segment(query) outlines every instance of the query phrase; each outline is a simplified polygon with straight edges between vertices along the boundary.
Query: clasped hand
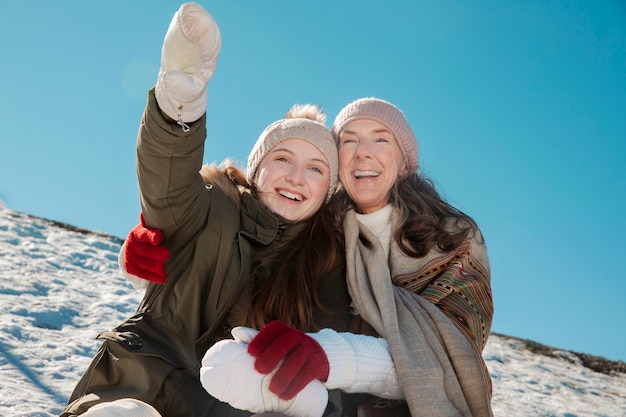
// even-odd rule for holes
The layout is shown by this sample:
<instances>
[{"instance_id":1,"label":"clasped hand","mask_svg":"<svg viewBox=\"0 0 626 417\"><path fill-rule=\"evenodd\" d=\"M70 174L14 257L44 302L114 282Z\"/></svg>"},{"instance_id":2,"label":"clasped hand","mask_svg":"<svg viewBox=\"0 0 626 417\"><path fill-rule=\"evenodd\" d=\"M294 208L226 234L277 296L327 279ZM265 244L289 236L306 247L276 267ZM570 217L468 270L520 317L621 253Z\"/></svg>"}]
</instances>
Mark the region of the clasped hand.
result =
<instances>
[{"instance_id":1,"label":"clasped hand","mask_svg":"<svg viewBox=\"0 0 626 417\"><path fill-rule=\"evenodd\" d=\"M328 362L322 348L309 336L302 332L292 329L280 322L272 322L259 331L245 327L237 327L232 330L233 340L224 340L217 343L208 350L203 359L200 374L202 385L210 395L236 408L256 413L277 412L293 416L319 417L323 415L328 401L328 393L322 382L328 375Z\"/></svg>"}]
</instances>

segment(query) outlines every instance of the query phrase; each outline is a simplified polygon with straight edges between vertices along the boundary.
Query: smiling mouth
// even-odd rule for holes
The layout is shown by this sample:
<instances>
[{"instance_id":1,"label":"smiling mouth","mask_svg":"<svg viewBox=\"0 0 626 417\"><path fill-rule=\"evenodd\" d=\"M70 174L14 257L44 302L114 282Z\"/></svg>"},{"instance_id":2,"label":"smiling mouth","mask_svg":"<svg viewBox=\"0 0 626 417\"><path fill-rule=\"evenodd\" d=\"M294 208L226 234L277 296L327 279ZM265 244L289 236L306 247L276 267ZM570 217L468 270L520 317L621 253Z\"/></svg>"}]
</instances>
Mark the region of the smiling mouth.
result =
<instances>
[{"instance_id":1,"label":"smiling mouth","mask_svg":"<svg viewBox=\"0 0 626 417\"><path fill-rule=\"evenodd\" d=\"M304 199L302 195L289 192L285 190L278 190L278 194L284 197L293 201L303 201Z\"/></svg>"},{"instance_id":2,"label":"smiling mouth","mask_svg":"<svg viewBox=\"0 0 626 417\"><path fill-rule=\"evenodd\" d=\"M354 176L356 179L367 178L377 177L381 174L379 172L373 171L356 171L354 172Z\"/></svg>"}]
</instances>

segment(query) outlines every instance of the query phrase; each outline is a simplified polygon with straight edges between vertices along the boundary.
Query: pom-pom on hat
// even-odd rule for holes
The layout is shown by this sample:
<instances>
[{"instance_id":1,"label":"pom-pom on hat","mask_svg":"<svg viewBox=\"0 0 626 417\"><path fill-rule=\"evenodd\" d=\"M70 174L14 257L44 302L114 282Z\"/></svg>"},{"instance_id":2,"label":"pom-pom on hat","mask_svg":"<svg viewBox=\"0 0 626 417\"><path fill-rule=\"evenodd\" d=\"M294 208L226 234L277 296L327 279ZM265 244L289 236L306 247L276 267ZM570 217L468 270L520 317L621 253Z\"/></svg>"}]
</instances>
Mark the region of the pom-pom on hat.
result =
<instances>
[{"instance_id":1,"label":"pom-pom on hat","mask_svg":"<svg viewBox=\"0 0 626 417\"><path fill-rule=\"evenodd\" d=\"M262 132L249 156L246 172L246 177L249 183L253 183L259 164L268 152L279 143L288 139L299 139L307 141L317 147L325 157L328 163L330 170L330 180L329 189L325 200L327 203L336 190L338 183L338 158L337 147L330 131L323 123L304 117L298 117L296 118L287 118L279 120L271 124Z\"/></svg>"},{"instance_id":2,"label":"pom-pom on hat","mask_svg":"<svg viewBox=\"0 0 626 417\"><path fill-rule=\"evenodd\" d=\"M355 120L364 119L370 119L379 122L389 129L396 139L407 165L409 174L417 173L418 167L418 144L415 136L402 111L392 104L384 100L371 97L356 100L344 107L337 116L332 127L332 133L338 145L339 141L339 136L347 124Z\"/></svg>"}]
</instances>

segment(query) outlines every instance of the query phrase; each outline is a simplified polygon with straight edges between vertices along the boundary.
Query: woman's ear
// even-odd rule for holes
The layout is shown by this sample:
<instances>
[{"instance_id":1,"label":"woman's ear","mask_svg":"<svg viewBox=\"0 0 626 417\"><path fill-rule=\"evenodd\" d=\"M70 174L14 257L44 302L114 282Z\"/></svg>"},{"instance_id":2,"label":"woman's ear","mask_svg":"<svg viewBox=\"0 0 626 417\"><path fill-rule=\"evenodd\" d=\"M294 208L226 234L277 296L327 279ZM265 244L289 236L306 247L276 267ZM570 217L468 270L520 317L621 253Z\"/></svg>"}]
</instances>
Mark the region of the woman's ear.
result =
<instances>
[{"instance_id":1,"label":"woman's ear","mask_svg":"<svg viewBox=\"0 0 626 417\"><path fill-rule=\"evenodd\" d=\"M398 176L399 178L403 178L407 176L409 172L406 161L405 161L403 157L403 161L399 171Z\"/></svg>"}]
</instances>

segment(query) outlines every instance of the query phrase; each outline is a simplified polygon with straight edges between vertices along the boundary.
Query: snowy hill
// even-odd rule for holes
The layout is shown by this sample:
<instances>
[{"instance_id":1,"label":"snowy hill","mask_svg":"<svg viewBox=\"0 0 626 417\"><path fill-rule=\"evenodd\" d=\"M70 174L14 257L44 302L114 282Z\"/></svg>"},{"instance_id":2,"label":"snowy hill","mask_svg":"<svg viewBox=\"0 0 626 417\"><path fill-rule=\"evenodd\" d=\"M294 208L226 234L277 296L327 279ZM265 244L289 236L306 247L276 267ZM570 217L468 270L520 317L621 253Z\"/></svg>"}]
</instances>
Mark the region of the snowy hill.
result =
<instances>
[{"instance_id":1,"label":"snowy hill","mask_svg":"<svg viewBox=\"0 0 626 417\"><path fill-rule=\"evenodd\" d=\"M3 207L0 202L0 416L55 416L60 412L73 388L100 345L94 338L99 331L110 329L133 313L142 295L123 279L117 270L117 257L122 241L118 238L19 213ZM531 341L495 334L489 339L484 355L493 380L493 408L496 416L558 416L562 417L607 416L615 417L626 416L626 364L572 352L553 349Z\"/></svg>"}]
</instances>

